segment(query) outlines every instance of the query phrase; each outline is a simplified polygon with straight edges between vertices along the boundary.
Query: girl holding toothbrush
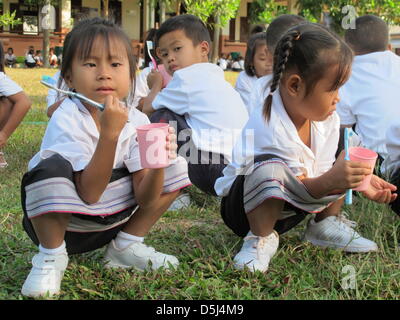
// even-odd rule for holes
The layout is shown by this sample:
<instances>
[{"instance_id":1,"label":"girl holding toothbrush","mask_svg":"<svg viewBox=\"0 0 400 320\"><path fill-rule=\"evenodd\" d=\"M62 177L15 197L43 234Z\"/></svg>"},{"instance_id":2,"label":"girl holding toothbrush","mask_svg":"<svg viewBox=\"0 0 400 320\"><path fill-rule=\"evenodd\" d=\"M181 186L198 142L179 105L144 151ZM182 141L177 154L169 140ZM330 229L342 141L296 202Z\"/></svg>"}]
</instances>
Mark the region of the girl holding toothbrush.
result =
<instances>
[{"instance_id":1,"label":"girl holding toothbrush","mask_svg":"<svg viewBox=\"0 0 400 320\"><path fill-rule=\"evenodd\" d=\"M176 156L176 137L172 129L167 136L167 146L171 163L167 168L145 169L141 168L136 132L137 126L149 123L148 117L125 103L132 90L136 69L130 41L121 29L112 23L100 18L80 22L70 33L68 39L64 45L61 75L69 87L89 99L105 106L104 112L85 101L74 98L65 98L50 120L40 150L29 163L29 171L23 176L21 201L24 212L23 227L40 251L32 258L32 269L22 287L22 295L33 297L59 294L61 281L68 264L68 255L94 250L108 244L104 262L110 268L134 268L139 270L177 267L178 263L177 257L159 252L143 243L144 237L178 195L179 190L190 184L187 174L187 164L183 158Z\"/></svg>"}]
</instances>

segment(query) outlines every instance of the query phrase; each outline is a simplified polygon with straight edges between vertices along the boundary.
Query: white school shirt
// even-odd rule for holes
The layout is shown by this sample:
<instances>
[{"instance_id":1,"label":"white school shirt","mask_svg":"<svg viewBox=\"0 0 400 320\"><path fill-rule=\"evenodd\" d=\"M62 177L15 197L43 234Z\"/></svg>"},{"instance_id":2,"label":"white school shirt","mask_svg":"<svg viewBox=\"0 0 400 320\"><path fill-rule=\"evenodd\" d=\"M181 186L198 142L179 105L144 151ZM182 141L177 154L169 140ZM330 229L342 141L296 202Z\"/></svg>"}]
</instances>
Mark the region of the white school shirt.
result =
<instances>
[{"instance_id":1,"label":"white school shirt","mask_svg":"<svg viewBox=\"0 0 400 320\"><path fill-rule=\"evenodd\" d=\"M282 159L288 166L296 176L306 175L309 178L318 177L330 169L335 161L335 155L338 146L340 126L340 121L338 116L335 112L325 120L320 122L312 122L311 129L311 149L303 143L298 134L295 126L288 115L283 105L278 88L273 95L270 119L268 123L264 120L263 112L263 103L254 109L235 146L233 152L233 160L223 171L223 176L217 179L215 185L215 191L220 196L227 196L233 183L240 172L242 168L252 163L255 157L265 154L270 154Z\"/></svg>"},{"instance_id":2,"label":"white school shirt","mask_svg":"<svg viewBox=\"0 0 400 320\"><path fill-rule=\"evenodd\" d=\"M380 154L383 158L387 158L386 141L385 133L392 121L398 119L400 114L400 58L390 51L385 51L355 56L352 68L352 73L349 80L343 85L339 91L340 101L337 105L337 109L342 125L351 125L356 124L355 131L359 135L364 146L375 151Z\"/></svg>"},{"instance_id":3,"label":"white school shirt","mask_svg":"<svg viewBox=\"0 0 400 320\"><path fill-rule=\"evenodd\" d=\"M254 82L253 87L250 93L249 97L249 101L248 105L246 105L249 115L251 114L253 110L264 104L264 102L270 90L270 82L272 79L272 74L270 74L259 78Z\"/></svg>"},{"instance_id":4,"label":"white school shirt","mask_svg":"<svg viewBox=\"0 0 400 320\"><path fill-rule=\"evenodd\" d=\"M250 108L249 109L250 100L250 96L253 89L254 85L257 80L257 76L249 76L245 71L241 71L243 72L240 72L235 85L235 90L238 91L248 111Z\"/></svg>"},{"instance_id":5,"label":"white school shirt","mask_svg":"<svg viewBox=\"0 0 400 320\"><path fill-rule=\"evenodd\" d=\"M388 155L381 165L381 171L389 176L397 171L400 167L400 123L398 118L397 121L392 123L386 132L386 146Z\"/></svg>"},{"instance_id":6,"label":"white school shirt","mask_svg":"<svg viewBox=\"0 0 400 320\"><path fill-rule=\"evenodd\" d=\"M31 160L28 165L28 170L32 169L42 160L50 157L55 154L59 154L71 164L74 172L83 170L89 163L95 151L99 138L99 133L95 123L89 112L78 99L74 99L66 98L54 113L49 122L43 138L40 150ZM142 125L151 123L147 116L135 108L131 107L129 113L129 121L122 130L119 137L115 155L113 168L121 168L126 166L129 172L134 172L142 169L140 159L138 144L136 140L136 127Z\"/></svg>"},{"instance_id":7,"label":"white school shirt","mask_svg":"<svg viewBox=\"0 0 400 320\"><path fill-rule=\"evenodd\" d=\"M166 108L179 115L184 115L186 121L188 125L192 130L192 138L196 148L200 150L224 155L225 159L230 160L233 146L248 118L247 112L239 93L225 80L223 70L214 64L208 63L197 63L185 68L175 71L172 79L167 86L157 95L152 104L155 110Z\"/></svg>"},{"instance_id":8,"label":"white school shirt","mask_svg":"<svg viewBox=\"0 0 400 320\"><path fill-rule=\"evenodd\" d=\"M150 66L143 69L136 78L135 87L135 94L132 106L137 107L141 98L147 97L150 92L150 88L148 86L147 81L147 77L151 71L152 67Z\"/></svg>"},{"instance_id":9,"label":"white school shirt","mask_svg":"<svg viewBox=\"0 0 400 320\"><path fill-rule=\"evenodd\" d=\"M221 70L226 70L228 65L228 63L226 59L220 58L219 61L219 67L223 69Z\"/></svg>"},{"instance_id":10,"label":"white school shirt","mask_svg":"<svg viewBox=\"0 0 400 320\"><path fill-rule=\"evenodd\" d=\"M7 76L4 72L0 72L0 96L4 96L7 97L18 93L23 91L21 87Z\"/></svg>"}]
</instances>

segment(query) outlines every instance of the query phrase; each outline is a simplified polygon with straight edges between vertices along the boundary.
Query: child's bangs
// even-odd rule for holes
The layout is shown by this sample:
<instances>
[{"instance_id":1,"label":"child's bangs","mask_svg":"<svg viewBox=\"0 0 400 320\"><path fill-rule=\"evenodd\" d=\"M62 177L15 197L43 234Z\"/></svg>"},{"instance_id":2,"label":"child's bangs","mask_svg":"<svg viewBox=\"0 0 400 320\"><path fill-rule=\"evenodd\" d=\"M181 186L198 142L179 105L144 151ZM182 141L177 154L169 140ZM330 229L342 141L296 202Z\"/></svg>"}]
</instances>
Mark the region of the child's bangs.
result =
<instances>
[{"instance_id":1,"label":"child's bangs","mask_svg":"<svg viewBox=\"0 0 400 320\"><path fill-rule=\"evenodd\" d=\"M89 28L81 33L79 37L82 37L81 44L78 48L76 55L79 60L85 60L91 57L93 53L92 51L107 52L109 58L114 57L119 57L125 52L117 49L116 43L123 46L124 40L118 33L113 30L109 28ZM97 41L98 38L104 41ZM99 46L103 46L103 48L97 47ZM127 50L125 50L128 56Z\"/></svg>"}]
</instances>

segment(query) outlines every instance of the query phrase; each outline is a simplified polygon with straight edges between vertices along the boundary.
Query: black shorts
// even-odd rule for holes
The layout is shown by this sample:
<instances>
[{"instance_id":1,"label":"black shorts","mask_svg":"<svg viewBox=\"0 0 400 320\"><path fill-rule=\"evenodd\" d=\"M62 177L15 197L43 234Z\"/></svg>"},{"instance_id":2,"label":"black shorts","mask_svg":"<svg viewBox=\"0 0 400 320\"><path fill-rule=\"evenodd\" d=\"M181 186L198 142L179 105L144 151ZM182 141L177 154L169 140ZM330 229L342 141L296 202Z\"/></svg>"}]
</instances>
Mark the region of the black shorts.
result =
<instances>
[{"instance_id":1,"label":"black shorts","mask_svg":"<svg viewBox=\"0 0 400 320\"><path fill-rule=\"evenodd\" d=\"M178 154L184 158L185 158L188 163L189 180L197 187L204 192L210 195L217 196L214 186L217 179L222 176L222 172L228 163L225 159L223 155L199 150L193 145L190 135L187 135L185 140L179 139L179 134L184 130L192 131L191 130L184 117L177 114L168 109L161 109L156 111L151 115L150 120L153 123L168 123L172 121L171 126L174 126L176 131L178 148ZM195 155L190 153L195 151ZM185 148L181 147L185 144ZM216 161L215 159L220 159Z\"/></svg>"}]
</instances>

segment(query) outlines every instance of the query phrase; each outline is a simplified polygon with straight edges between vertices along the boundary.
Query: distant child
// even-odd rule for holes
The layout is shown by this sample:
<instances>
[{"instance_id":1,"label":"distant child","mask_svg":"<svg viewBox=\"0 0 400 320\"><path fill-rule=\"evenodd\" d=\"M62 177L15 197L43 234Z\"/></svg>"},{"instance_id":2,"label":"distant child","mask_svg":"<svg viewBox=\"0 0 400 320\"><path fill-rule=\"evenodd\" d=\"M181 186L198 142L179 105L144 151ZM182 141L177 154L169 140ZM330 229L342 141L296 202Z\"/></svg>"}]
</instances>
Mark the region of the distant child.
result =
<instances>
[{"instance_id":1,"label":"distant child","mask_svg":"<svg viewBox=\"0 0 400 320\"><path fill-rule=\"evenodd\" d=\"M34 50L31 46L25 57L25 65L29 68L34 68L36 65L36 60L34 58Z\"/></svg>"},{"instance_id":2,"label":"distant child","mask_svg":"<svg viewBox=\"0 0 400 320\"><path fill-rule=\"evenodd\" d=\"M136 79L135 86L135 93L133 105L134 106L141 110L143 109L144 99L148 96L150 92L150 88L148 86L147 81L147 77L151 71L152 68L154 67L151 61L151 59L148 53L147 46L147 41L152 41L154 45L155 40L155 36L157 29L152 28L148 31L144 45L143 52L144 50L144 64L143 62L144 67L139 74ZM154 49L151 49L150 51L153 57L159 62Z\"/></svg>"},{"instance_id":3,"label":"distant child","mask_svg":"<svg viewBox=\"0 0 400 320\"><path fill-rule=\"evenodd\" d=\"M35 54L34 58L36 62L36 66L41 67L43 66L43 58L41 52L41 50L36 50L36 54Z\"/></svg>"},{"instance_id":4,"label":"distant child","mask_svg":"<svg viewBox=\"0 0 400 320\"><path fill-rule=\"evenodd\" d=\"M4 64L4 53L2 44L0 42L0 169L8 166L7 162L4 156L3 149L6 145L9 138L21 122L31 107L31 102L19 85L5 75Z\"/></svg>"},{"instance_id":5,"label":"distant child","mask_svg":"<svg viewBox=\"0 0 400 320\"><path fill-rule=\"evenodd\" d=\"M171 165L164 169L143 169L140 162L136 131L137 126L149 123L148 118L135 108L126 105L126 100L132 88L136 68L130 40L118 26L99 17L87 21L83 21L73 28L68 43L64 43L61 76L69 87L97 102L106 104L103 112L79 100L66 98L50 119L40 150L29 162L29 171L24 175L22 183L22 206L24 211L23 226L34 243L39 246L39 253L32 258L32 269L22 288L22 295L34 297L59 293L61 281L68 264L68 255L94 250L108 244L104 260L107 268L134 268L139 270L177 267L178 261L174 256L158 252L143 243L144 237L165 211L183 187L190 184L187 175L187 165L183 158L176 158L176 137L171 129L166 139Z\"/></svg>"},{"instance_id":6,"label":"distant child","mask_svg":"<svg viewBox=\"0 0 400 320\"><path fill-rule=\"evenodd\" d=\"M222 53L220 59L218 61L218 66L224 71L226 71L228 66L228 63L226 54Z\"/></svg>"},{"instance_id":7,"label":"distant child","mask_svg":"<svg viewBox=\"0 0 400 320\"><path fill-rule=\"evenodd\" d=\"M233 60L232 67L231 66L232 71L237 72L241 72L243 70L239 62L240 56L236 56Z\"/></svg>"},{"instance_id":8,"label":"distant child","mask_svg":"<svg viewBox=\"0 0 400 320\"><path fill-rule=\"evenodd\" d=\"M252 91L256 80L264 76L272 73L272 54L269 53L266 43L266 32L261 32L252 35L247 44L244 66L244 70L239 75L236 82L235 89L239 92L246 107L249 108L251 91Z\"/></svg>"},{"instance_id":9,"label":"distant child","mask_svg":"<svg viewBox=\"0 0 400 320\"><path fill-rule=\"evenodd\" d=\"M307 213L318 213L314 219L309 220L304 239L318 246L336 248L349 252L370 252L378 249L375 243L360 236L340 214L345 189L358 187L366 174L371 173L373 168L362 162L344 161L344 152L335 160L339 137L339 118L335 111L339 99L338 90L346 81L351 73L352 51L341 39L317 24L304 24L291 28L279 41L274 54L273 80L266 100L253 111L233 152L234 160L224 171L224 176L218 179L215 186L217 193L222 196L221 211L223 220L236 234L244 238L243 246L234 259L234 266L238 269L248 268L252 271L267 271L270 260L277 251L280 233L285 232L303 220ZM390 193L397 188L374 175L368 189L362 193L368 198L384 204L393 201L397 195ZM247 147L243 142L253 137L254 145ZM288 214L288 210L295 211L294 215Z\"/></svg>"},{"instance_id":10,"label":"distant child","mask_svg":"<svg viewBox=\"0 0 400 320\"><path fill-rule=\"evenodd\" d=\"M157 54L167 70L173 77L168 86L161 91L162 79L158 72L152 72L148 78L151 93L156 96L150 108L143 111L151 116L151 122L173 122L177 127L179 154L185 156L188 161L190 181L204 192L215 195L214 184L216 179L222 174L222 170L231 159L231 153L236 140L248 118L246 109L239 95L225 79L223 70L216 65L208 62L208 58L210 46L210 36L207 29L200 19L192 15L185 14L173 17L164 22L157 32L156 41Z\"/></svg>"},{"instance_id":11,"label":"distant child","mask_svg":"<svg viewBox=\"0 0 400 320\"><path fill-rule=\"evenodd\" d=\"M56 55L55 56L54 48L50 48L49 51L49 61L50 67L56 68L58 65L58 59Z\"/></svg>"},{"instance_id":12,"label":"distant child","mask_svg":"<svg viewBox=\"0 0 400 320\"><path fill-rule=\"evenodd\" d=\"M7 53L5 55L5 65L8 67L12 68L16 62L16 56L14 55L13 48L9 47L11 48L8 48Z\"/></svg>"},{"instance_id":13,"label":"distant child","mask_svg":"<svg viewBox=\"0 0 400 320\"><path fill-rule=\"evenodd\" d=\"M387 24L379 17L371 15L360 16L355 21L356 29L348 29L345 33L345 40L355 53L351 76L339 92L341 99L337 106L337 111L340 117L342 127L351 127L355 125L355 130L364 145L378 153L382 159L387 159L388 153L386 146L386 132L391 123L400 117L400 57L391 52L389 42L389 32ZM381 167L383 173L390 162L389 159L385 164Z\"/></svg>"},{"instance_id":14,"label":"distant child","mask_svg":"<svg viewBox=\"0 0 400 320\"><path fill-rule=\"evenodd\" d=\"M270 24L267 29L266 36L266 46L268 51L268 55L273 57L275 49L281 37L292 27L307 22L303 17L296 15L288 14L284 14L274 19ZM269 91L264 89L269 86L269 84L272 80L272 73L259 77L254 83L246 106L250 115L255 107L263 103Z\"/></svg>"}]
</instances>

